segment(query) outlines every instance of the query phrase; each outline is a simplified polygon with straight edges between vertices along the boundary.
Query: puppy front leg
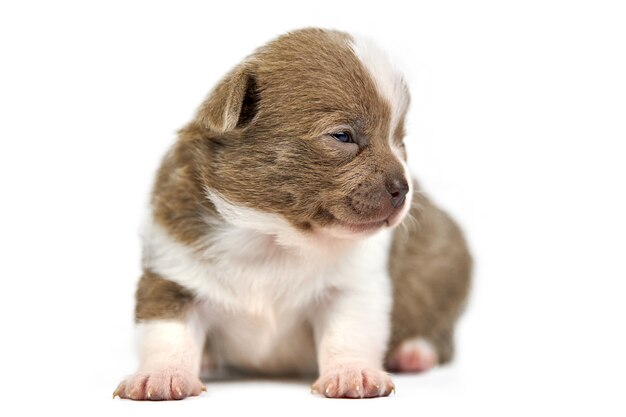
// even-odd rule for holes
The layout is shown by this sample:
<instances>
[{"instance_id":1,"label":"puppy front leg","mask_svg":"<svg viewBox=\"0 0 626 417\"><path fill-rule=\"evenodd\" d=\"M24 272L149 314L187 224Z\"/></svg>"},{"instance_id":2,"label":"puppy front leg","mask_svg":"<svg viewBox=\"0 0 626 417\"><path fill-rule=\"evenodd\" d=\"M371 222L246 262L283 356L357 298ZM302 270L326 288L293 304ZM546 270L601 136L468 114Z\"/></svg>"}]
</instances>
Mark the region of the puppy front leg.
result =
<instances>
[{"instance_id":1,"label":"puppy front leg","mask_svg":"<svg viewBox=\"0 0 626 417\"><path fill-rule=\"evenodd\" d=\"M136 296L137 300L136 315L138 335L139 369L120 383L113 395L134 400L176 400L198 395L206 389L198 377L204 340L206 333L194 308L192 295L175 283L166 280L146 270L139 283Z\"/></svg>"},{"instance_id":2,"label":"puppy front leg","mask_svg":"<svg viewBox=\"0 0 626 417\"><path fill-rule=\"evenodd\" d=\"M313 325L317 347L320 376L313 386L312 390L327 397L338 398L363 398L387 396L395 389L389 375L383 369L382 363L389 335L389 319L390 295L384 289L378 291L361 288L356 290L338 291L329 303L324 305L313 320Z\"/></svg>"}]
</instances>

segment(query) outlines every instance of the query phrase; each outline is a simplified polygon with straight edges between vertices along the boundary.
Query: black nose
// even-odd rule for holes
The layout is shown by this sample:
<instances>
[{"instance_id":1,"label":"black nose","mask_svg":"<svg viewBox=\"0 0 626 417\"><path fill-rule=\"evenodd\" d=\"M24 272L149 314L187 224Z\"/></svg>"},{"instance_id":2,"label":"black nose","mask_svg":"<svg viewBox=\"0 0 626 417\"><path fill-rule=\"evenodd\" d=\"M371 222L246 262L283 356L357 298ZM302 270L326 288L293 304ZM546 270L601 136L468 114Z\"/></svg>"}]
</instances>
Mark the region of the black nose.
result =
<instances>
[{"instance_id":1,"label":"black nose","mask_svg":"<svg viewBox=\"0 0 626 417\"><path fill-rule=\"evenodd\" d=\"M396 208L400 206L404 203L406 195L409 190L408 183L404 177L396 177L386 182L386 189L390 197L391 203L394 208Z\"/></svg>"}]
</instances>

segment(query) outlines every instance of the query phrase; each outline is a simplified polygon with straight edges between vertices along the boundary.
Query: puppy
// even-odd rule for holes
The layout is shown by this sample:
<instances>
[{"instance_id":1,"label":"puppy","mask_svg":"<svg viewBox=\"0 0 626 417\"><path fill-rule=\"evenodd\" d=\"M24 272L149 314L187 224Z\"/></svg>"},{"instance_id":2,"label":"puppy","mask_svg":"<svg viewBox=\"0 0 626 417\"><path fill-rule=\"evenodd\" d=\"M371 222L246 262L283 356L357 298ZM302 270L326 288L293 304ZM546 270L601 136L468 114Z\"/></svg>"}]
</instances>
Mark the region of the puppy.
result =
<instances>
[{"instance_id":1,"label":"puppy","mask_svg":"<svg viewBox=\"0 0 626 417\"><path fill-rule=\"evenodd\" d=\"M143 237L143 274L137 288L135 317L140 333L140 368L120 384L113 395L136 400L167 400L199 395L205 388L199 377L202 364L266 374L320 374L312 389L323 396L358 398L388 396L395 388L387 371L418 372L449 361L453 353L453 329L468 293L471 260L459 228L418 190L418 185L410 179L403 140L409 96L405 82L380 50L370 43L341 32L307 28L287 34L265 45L226 75L200 107L194 119L179 132L179 138L164 159L156 177L151 203L151 216Z\"/></svg>"}]
</instances>

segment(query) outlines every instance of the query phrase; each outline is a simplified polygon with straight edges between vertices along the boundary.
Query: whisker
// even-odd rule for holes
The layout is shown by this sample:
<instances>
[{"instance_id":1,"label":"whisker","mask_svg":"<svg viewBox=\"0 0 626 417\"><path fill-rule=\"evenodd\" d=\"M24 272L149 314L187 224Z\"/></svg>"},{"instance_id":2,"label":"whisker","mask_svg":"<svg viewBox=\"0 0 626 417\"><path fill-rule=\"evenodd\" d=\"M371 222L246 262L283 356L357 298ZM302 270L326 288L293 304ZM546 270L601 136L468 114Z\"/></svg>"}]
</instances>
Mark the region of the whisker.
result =
<instances>
[{"instance_id":1,"label":"whisker","mask_svg":"<svg viewBox=\"0 0 626 417\"><path fill-rule=\"evenodd\" d=\"M422 229L422 225L418 219L414 216L412 216L412 220L415 228L419 231L423 230Z\"/></svg>"},{"instance_id":2,"label":"whisker","mask_svg":"<svg viewBox=\"0 0 626 417\"><path fill-rule=\"evenodd\" d=\"M417 218L411 213L409 212L406 217L406 224L404 221L403 223L405 226L407 231L409 231L409 224L407 223L410 223L411 228L414 228L418 230L421 230L421 225Z\"/></svg>"}]
</instances>

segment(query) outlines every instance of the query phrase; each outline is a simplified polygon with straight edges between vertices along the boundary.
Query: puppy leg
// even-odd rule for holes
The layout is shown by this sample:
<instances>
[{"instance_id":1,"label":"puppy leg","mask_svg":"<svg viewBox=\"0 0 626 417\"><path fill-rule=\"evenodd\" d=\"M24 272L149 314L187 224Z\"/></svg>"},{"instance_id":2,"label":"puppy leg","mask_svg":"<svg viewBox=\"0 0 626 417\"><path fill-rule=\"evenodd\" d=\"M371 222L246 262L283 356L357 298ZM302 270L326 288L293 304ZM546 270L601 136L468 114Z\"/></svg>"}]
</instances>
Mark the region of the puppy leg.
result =
<instances>
[{"instance_id":1,"label":"puppy leg","mask_svg":"<svg viewBox=\"0 0 626 417\"><path fill-rule=\"evenodd\" d=\"M434 367L439 361L436 349L427 339L420 337L410 338L405 340L391 352L386 362L386 368L393 372L424 372Z\"/></svg>"},{"instance_id":2,"label":"puppy leg","mask_svg":"<svg viewBox=\"0 0 626 417\"><path fill-rule=\"evenodd\" d=\"M387 396L395 389L389 375L383 370L382 361L389 332L389 316L385 291L351 291L337 292L332 301L321 310L313 321L317 347L320 375L311 390L327 397L338 398L361 398Z\"/></svg>"},{"instance_id":3,"label":"puppy leg","mask_svg":"<svg viewBox=\"0 0 626 417\"><path fill-rule=\"evenodd\" d=\"M205 331L192 304L192 297L181 287L150 272L144 272L137 293L136 317L138 321L140 362L138 371L120 383L113 395L134 400L174 400L197 395L206 389L198 377L205 335Z\"/></svg>"},{"instance_id":4,"label":"puppy leg","mask_svg":"<svg viewBox=\"0 0 626 417\"><path fill-rule=\"evenodd\" d=\"M471 259L461 231L449 216L434 206L421 193L416 193L416 203L411 215L420 226L408 221L407 227L397 229L392 247L390 266L393 288L392 330L386 364L388 370L404 372L418 372L425 371L438 364L444 364L452 359L454 351L454 330L456 322L464 307L468 294L471 276Z\"/></svg>"}]
</instances>

